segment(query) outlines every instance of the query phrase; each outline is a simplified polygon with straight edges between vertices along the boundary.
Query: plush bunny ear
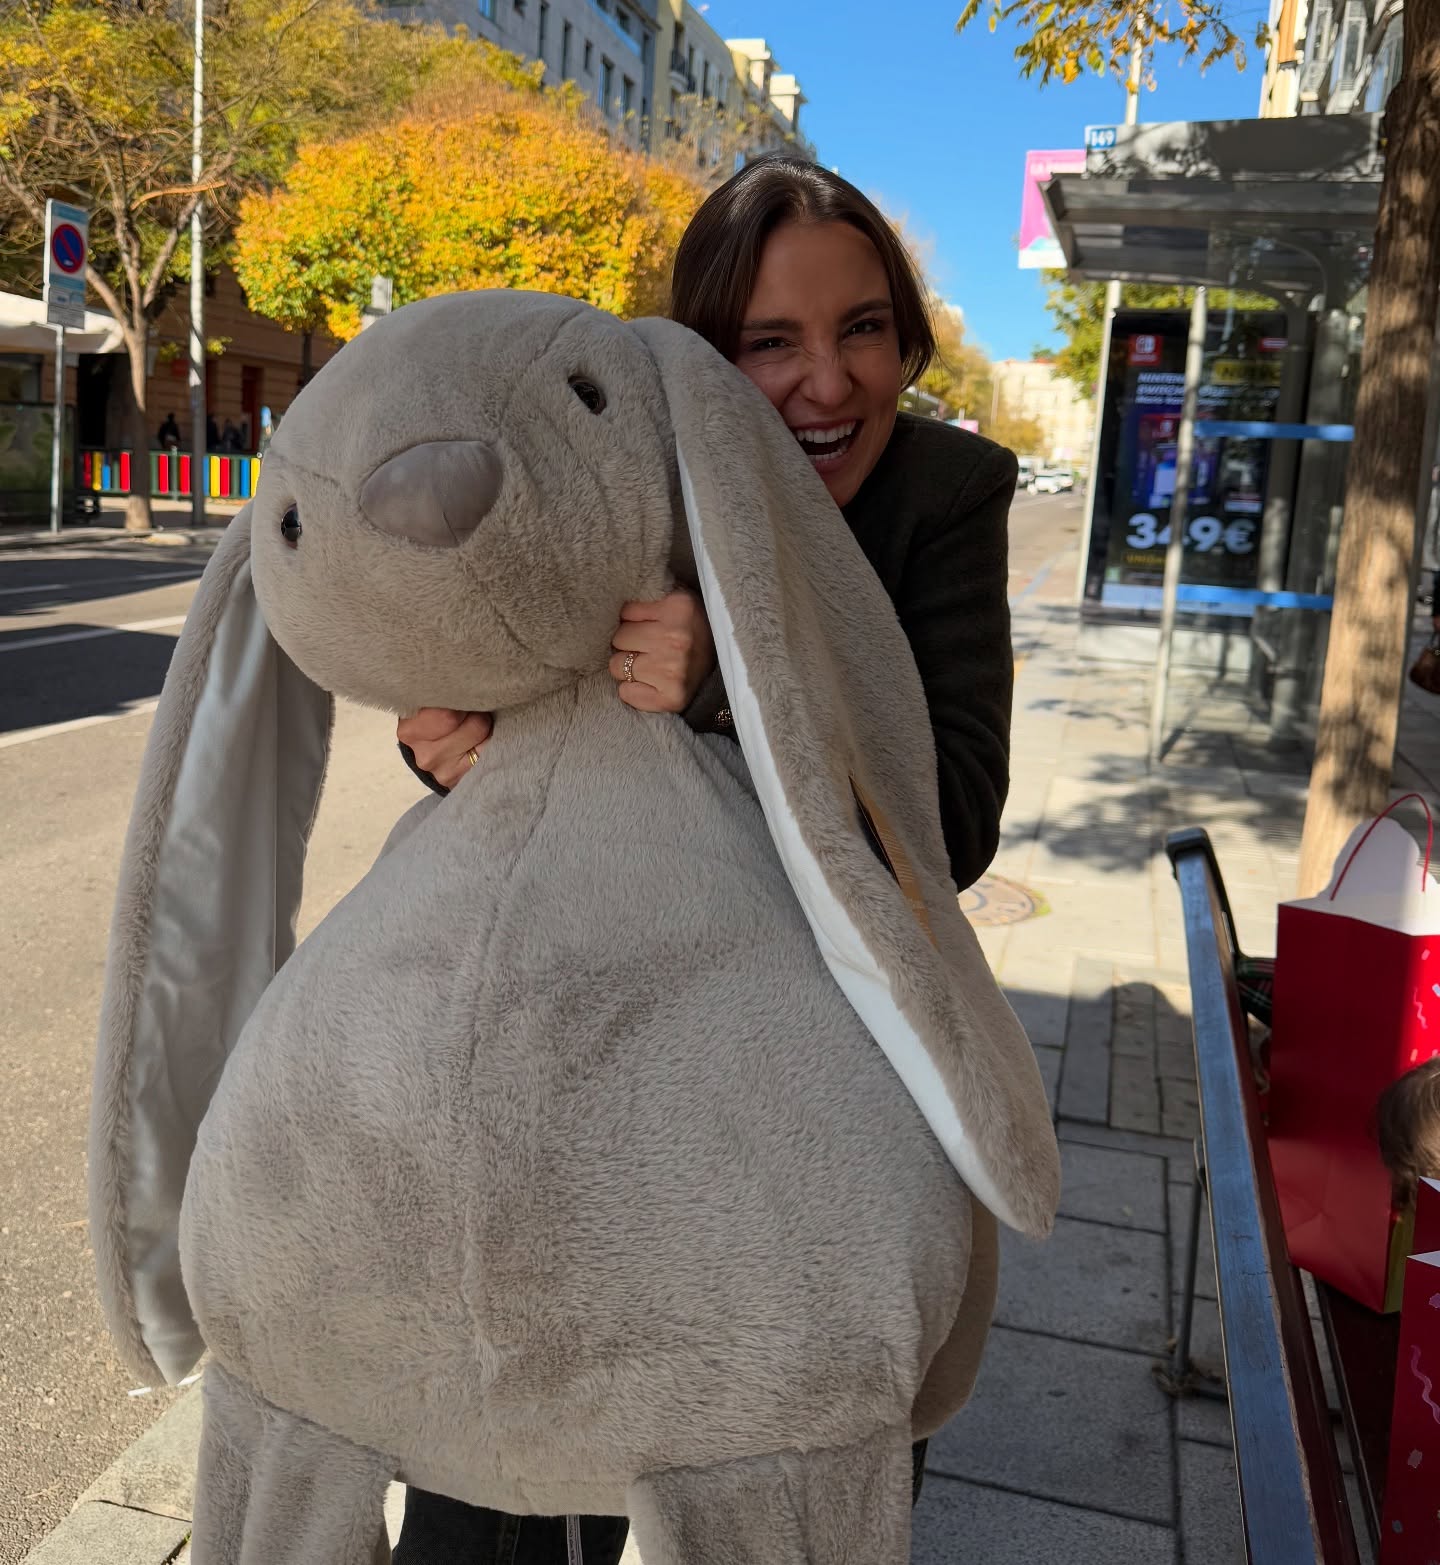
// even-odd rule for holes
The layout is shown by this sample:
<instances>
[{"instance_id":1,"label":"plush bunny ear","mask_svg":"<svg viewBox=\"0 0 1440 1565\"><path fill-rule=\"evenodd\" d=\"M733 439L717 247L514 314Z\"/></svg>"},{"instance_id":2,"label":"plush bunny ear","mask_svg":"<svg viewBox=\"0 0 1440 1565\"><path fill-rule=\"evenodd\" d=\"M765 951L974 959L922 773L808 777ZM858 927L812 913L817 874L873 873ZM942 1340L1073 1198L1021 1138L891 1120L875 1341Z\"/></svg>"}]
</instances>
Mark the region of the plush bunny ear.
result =
<instances>
[{"instance_id":1,"label":"plush bunny ear","mask_svg":"<svg viewBox=\"0 0 1440 1565\"><path fill-rule=\"evenodd\" d=\"M635 324L659 364L677 441L680 478L697 571L734 720L773 839L831 971L973 1194L1003 1222L1031 1235L1048 1232L1059 1200L1059 1159L1050 1113L1032 1048L996 985L951 883L939 814L936 757L923 686L891 602L810 464L761 393L696 335L668 321Z\"/></svg>"},{"instance_id":2,"label":"plush bunny ear","mask_svg":"<svg viewBox=\"0 0 1440 1565\"><path fill-rule=\"evenodd\" d=\"M196 1134L232 1047L258 999L294 947L303 862L328 754L332 702L278 649L261 615L250 579L249 509L231 522L203 575L169 669L145 755L122 864L103 998L91 1111L89 1171L91 1230L103 1305L112 1331L130 1364L150 1380L181 1380L204 1351L183 1288L178 1253L179 1210Z\"/></svg>"}]
</instances>

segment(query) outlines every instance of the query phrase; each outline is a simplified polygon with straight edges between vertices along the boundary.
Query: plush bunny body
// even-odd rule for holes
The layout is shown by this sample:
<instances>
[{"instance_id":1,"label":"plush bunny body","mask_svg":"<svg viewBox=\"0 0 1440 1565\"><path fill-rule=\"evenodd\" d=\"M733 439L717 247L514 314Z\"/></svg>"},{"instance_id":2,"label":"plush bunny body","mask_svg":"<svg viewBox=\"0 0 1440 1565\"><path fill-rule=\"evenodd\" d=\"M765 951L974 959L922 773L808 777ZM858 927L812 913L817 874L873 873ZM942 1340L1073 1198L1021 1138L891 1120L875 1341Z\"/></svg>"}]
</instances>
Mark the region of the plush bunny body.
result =
<instances>
[{"instance_id":1,"label":"plush bunny body","mask_svg":"<svg viewBox=\"0 0 1440 1565\"><path fill-rule=\"evenodd\" d=\"M185 1198L181 1259L200 1331L218 1360L271 1401L390 1456L407 1480L505 1510L623 1513L632 1482L663 1467L713 1467L793 1442L842 1447L909 1420L919 1387L956 1317L968 1269L971 1198L828 972L780 867L735 745L621 707L606 675L507 719L450 799L431 807L284 966L240 1038L201 1130Z\"/></svg>"},{"instance_id":2,"label":"plush bunny body","mask_svg":"<svg viewBox=\"0 0 1440 1565\"><path fill-rule=\"evenodd\" d=\"M625 325L569 300L483 293L414 305L367 331L308 386L273 440L256 497L207 568L157 712L122 874L98 1055L91 1145L92 1233L111 1328L139 1369L177 1380L210 1348L194 1565L366 1565L381 1554L379 1501L391 1477L513 1511L631 1513L647 1565L899 1565L907 1558L910 1438L940 1425L968 1396L994 1297L996 1216L1033 1235L1049 1228L1059 1188L1055 1141L1035 1061L958 910L943 849L925 697L891 605L805 458L758 392L695 337L665 322ZM331 691L400 712L426 703L496 712L495 735L452 795L410 813L369 875L292 955L301 866L325 767ZM604 665L621 601L658 595L677 575L703 590L742 748L619 704Z\"/></svg>"}]
</instances>

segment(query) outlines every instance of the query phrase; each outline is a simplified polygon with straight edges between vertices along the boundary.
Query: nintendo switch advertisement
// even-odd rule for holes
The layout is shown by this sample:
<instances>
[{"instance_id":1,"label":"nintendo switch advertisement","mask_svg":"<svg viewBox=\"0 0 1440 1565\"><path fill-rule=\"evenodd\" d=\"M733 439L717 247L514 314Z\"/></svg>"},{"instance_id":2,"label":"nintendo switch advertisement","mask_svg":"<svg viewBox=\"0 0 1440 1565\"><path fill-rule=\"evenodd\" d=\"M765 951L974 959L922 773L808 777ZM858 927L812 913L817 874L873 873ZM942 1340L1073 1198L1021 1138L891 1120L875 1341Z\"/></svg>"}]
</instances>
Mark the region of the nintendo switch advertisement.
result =
<instances>
[{"instance_id":1,"label":"nintendo switch advertisement","mask_svg":"<svg viewBox=\"0 0 1440 1565\"><path fill-rule=\"evenodd\" d=\"M1180 312L1121 312L1116 319L1102 426L1098 483L1086 592L1086 601L1116 608L1158 609L1176 480L1189 315ZM1256 584L1270 441L1230 436L1195 440L1185 528L1182 581L1248 589ZM1273 422L1285 344L1279 319L1268 314L1217 311L1211 316L1198 399L1199 421Z\"/></svg>"}]
</instances>

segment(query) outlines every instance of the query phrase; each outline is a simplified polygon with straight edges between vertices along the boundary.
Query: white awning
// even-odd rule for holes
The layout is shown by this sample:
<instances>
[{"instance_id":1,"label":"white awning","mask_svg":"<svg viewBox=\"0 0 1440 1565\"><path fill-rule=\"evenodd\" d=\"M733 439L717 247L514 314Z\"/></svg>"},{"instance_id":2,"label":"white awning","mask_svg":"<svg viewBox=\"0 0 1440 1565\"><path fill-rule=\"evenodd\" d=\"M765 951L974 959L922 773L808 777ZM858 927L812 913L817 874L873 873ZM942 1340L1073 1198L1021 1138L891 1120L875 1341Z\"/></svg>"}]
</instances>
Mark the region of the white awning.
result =
<instances>
[{"instance_id":1,"label":"white awning","mask_svg":"<svg viewBox=\"0 0 1440 1565\"><path fill-rule=\"evenodd\" d=\"M56 345L55 328L46 323L46 307L42 300L0 291L0 353L53 353ZM68 329L66 335L66 354L124 352L124 341L119 325L109 313L86 309L84 329Z\"/></svg>"}]
</instances>

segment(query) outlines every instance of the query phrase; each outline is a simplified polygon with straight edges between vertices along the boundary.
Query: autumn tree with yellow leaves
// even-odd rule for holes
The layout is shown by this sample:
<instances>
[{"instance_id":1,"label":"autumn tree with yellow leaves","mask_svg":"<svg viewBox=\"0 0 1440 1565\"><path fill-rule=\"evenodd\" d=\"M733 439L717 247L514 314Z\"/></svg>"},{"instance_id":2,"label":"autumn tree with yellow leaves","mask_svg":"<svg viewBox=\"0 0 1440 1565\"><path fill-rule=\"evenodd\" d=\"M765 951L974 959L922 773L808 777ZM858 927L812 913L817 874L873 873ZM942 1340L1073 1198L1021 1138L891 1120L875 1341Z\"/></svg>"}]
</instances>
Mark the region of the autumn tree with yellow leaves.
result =
<instances>
[{"instance_id":1,"label":"autumn tree with yellow leaves","mask_svg":"<svg viewBox=\"0 0 1440 1565\"><path fill-rule=\"evenodd\" d=\"M88 287L118 321L128 350L133 406L131 445L138 451L149 445L145 374L149 331L178 282L188 276L188 247L182 241L197 205L202 203L210 244L224 243L242 194L279 178L302 140L374 119L408 98L438 43L425 34L378 21L356 0L231 0L212 8L206 31L207 87L201 178L191 175L191 42L186 7L156 3L110 4L100 0L4 0L0 15L0 262L23 283L37 280L46 198L56 195L91 209ZM149 528L151 499L142 484L128 501L127 526Z\"/></svg>"},{"instance_id":2,"label":"autumn tree with yellow leaves","mask_svg":"<svg viewBox=\"0 0 1440 1565\"><path fill-rule=\"evenodd\" d=\"M509 288L563 293L626 317L664 312L671 260L683 229L704 195L699 183L672 167L648 163L597 125L575 91L543 91L537 80L511 88L461 71L418 97L397 120L335 141L315 141L303 147L281 189L243 202L233 262L251 307L297 332L327 330L346 341L358 332L374 275L391 278L395 305L458 289Z\"/></svg>"}]
</instances>

